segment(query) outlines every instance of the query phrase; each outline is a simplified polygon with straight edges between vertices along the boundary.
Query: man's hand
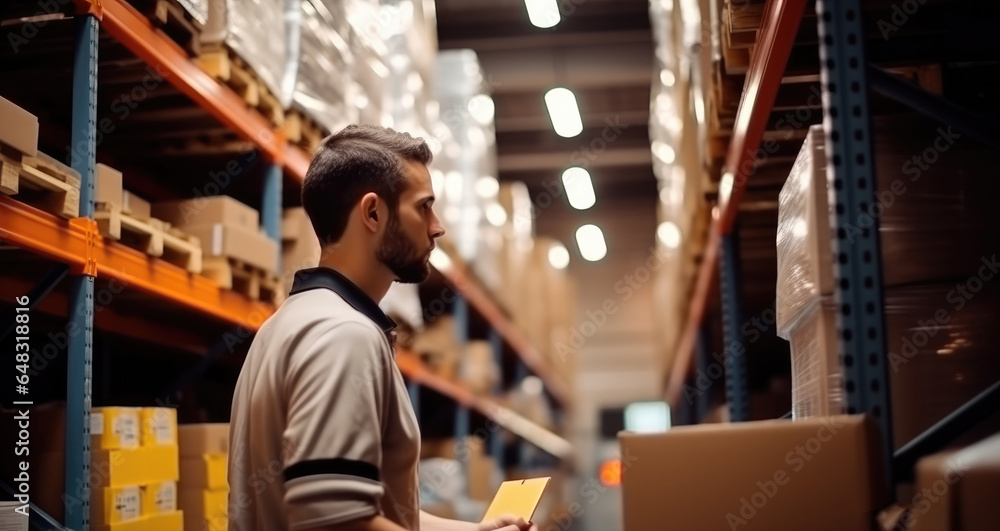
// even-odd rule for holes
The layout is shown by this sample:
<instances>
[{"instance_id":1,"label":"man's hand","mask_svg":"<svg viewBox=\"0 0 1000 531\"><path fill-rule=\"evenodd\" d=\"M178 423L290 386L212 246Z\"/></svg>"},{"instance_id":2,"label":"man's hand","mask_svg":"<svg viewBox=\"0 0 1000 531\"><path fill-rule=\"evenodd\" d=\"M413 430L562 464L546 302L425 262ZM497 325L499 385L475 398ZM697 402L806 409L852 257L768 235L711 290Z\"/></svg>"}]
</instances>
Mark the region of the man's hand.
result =
<instances>
[{"instance_id":1,"label":"man's hand","mask_svg":"<svg viewBox=\"0 0 1000 531\"><path fill-rule=\"evenodd\" d=\"M538 531L537 526L519 517L509 515L505 515L489 521L484 521L479 524L477 531Z\"/></svg>"}]
</instances>

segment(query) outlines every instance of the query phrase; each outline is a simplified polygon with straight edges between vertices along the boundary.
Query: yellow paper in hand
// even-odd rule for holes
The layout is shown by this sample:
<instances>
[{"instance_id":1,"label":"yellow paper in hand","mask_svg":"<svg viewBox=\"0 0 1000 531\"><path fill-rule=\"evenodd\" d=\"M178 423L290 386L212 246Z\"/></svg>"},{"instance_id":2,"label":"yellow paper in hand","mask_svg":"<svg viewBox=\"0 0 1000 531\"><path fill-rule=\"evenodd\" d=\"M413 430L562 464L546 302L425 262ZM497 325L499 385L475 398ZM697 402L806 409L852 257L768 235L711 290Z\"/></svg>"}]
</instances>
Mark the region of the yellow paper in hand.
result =
<instances>
[{"instance_id":1,"label":"yellow paper in hand","mask_svg":"<svg viewBox=\"0 0 1000 531\"><path fill-rule=\"evenodd\" d=\"M529 479L506 481L501 484L482 521L490 521L504 515L512 515L520 517L526 521L530 521L536 509L550 478L544 477Z\"/></svg>"}]
</instances>

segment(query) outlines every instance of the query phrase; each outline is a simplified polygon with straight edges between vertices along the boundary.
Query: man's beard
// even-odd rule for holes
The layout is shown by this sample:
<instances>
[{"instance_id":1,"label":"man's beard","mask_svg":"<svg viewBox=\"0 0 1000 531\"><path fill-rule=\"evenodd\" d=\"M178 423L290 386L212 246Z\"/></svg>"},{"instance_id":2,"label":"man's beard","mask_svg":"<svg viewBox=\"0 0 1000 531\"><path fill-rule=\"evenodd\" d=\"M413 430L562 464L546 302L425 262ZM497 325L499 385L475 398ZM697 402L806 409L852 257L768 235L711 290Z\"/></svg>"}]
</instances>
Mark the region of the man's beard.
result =
<instances>
[{"instance_id":1,"label":"man's beard","mask_svg":"<svg viewBox=\"0 0 1000 531\"><path fill-rule=\"evenodd\" d=\"M429 274L428 253L423 253L410 242L402 231L397 217L392 216L376 255L377 259L391 269L401 283L418 283L426 279Z\"/></svg>"}]
</instances>

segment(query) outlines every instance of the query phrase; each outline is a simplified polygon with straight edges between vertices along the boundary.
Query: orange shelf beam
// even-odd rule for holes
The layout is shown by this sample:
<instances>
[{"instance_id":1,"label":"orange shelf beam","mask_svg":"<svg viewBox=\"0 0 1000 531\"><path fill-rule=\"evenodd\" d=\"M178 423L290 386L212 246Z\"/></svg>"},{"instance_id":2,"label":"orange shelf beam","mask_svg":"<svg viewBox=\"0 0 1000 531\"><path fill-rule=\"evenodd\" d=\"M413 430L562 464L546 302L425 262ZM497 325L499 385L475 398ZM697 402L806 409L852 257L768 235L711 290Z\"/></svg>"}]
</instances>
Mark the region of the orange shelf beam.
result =
<instances>
[{"instance_id":1,"label":"orange shelf beam","mask_svg":"<svg viewBox=\"0 0 1000 531\"><path fill-rule=\"evenodd\" d=\"M79 269L87 268L89 256L91 263L96 262L96 276L116 279L128 288L138 290L195 310L233 325L255 330L275 310L272 305L252 300L240 294L221 288L208 278L191 274L179 267L99 236L93 221L80 218L66 221L5 196L0 196L0 240Z\"/></svg>"},{"instance_id":2,"label":"orange shelf beam","mask_svg":"<svg viewBox=\"0 0 1000 531\"><path fill-rule=\"evenodd\" d=\"M747 75L734 125L733 133L723 170L723 177L719 187L719 203L721 214L719 229L724 235L731 232L745 188L754 171L760 145L791 53L806 4L806 0L768 0L758 39Z\"/></svg>"},{"instance_id":3,"label":"orange shelf beam","mask_svg":"<svg viewBox=\"0 0 1000 531\"><path fill-rule=\"evenodd\" d=\"M432 372L425 366L416 353L404 348L397 348L396 361L401 373L409 379L451 398L458 404L477 411L492 421L556 457L567 459L573 455L572 445L561 437L521 416L515 412L487 398L476 396L461 384L444 378Z\"/></svg>"},{"instance_id":4,"label":"orange shelf beam","mask_svg":"<svg viewBox=\"0 0 1000 531\"><path fill-rule=\"evenodd\" d=\"M101 27L148 65L160 76L168 81L227 127L258 147L271 160L282 165L288 173L300 181L304 178L309 159L309 155L299 148L288 144L282 135L277 133L261 113L248 108L244 100L228 87L214 79L191 60L182 48L124 0L74 0L78 8L91 11L101 17Z\"/></svg>"}]
</instances>

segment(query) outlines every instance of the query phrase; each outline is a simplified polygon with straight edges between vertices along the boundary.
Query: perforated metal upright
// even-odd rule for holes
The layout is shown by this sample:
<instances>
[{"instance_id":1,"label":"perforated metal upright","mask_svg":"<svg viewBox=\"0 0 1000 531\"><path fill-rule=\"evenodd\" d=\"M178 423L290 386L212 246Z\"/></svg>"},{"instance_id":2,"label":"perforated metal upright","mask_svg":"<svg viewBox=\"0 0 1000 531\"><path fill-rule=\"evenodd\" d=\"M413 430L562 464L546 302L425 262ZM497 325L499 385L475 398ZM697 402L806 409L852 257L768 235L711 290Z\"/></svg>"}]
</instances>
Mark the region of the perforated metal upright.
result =
<instances>
[{"instance_id":1,"label":"perforated metal upright","mask_svg":"<svg viewBox=\"0 0 1000 531\"><path fill-rule=\"evenodd\" d=\"M94 270L73 271L69 289L67 393L65 464L65 523L67 528L86 531L89 527L89 489L92 335L94 307ZM96 122L97 66L99 26L98 20L92 13L76 16L74 36L72 100L71 166L81 174L80 217L94 217L94 177L96 153Z\"/></svg>"},{"instance_id":2,"label":"perforated metal upright","mask_svg":"<svg viewBox=\"0 0 1000 531\"><path fill-rule=\"evenodd\" d=\"M869 111L865 32L861 19L863 12L860 0L819 0L816 7L820 45L821 74L828 175L835 177L829 201L835 206L830 220L837 233L833 242L834 270L837 286L835 293L840 360L844 378L844 389L848 413L869 413L881 427L886 486L894 485L891 468L893 447L889 385L886 367L886 344L878 219L851 240L847 238L847 228L864 226L858 219L872 204L876 182L872 164L873 154Z\"/></svg>"},{"instance_id":3,"label":"perforated metal upright","mask_svg":"<svg viewBox=\"0 0 1000 531\"><path fill-rule=\"evenodd\" d=\"M742 422L749 419L749 405L748 380L746 362L746 348L741 330L743 301L741 280L738 226L732 232L721 237L720 288L725 360L726 393L731 422Z\"/></svg>"},{"instance_id":4,"label":"perforated metal upright","mask_svg":"<svg viewBox=\"0 0 1000 531\"><path fill-rule=\"evenodd\" d=\"M455 326L456 340L463 350L468 341L469 329L469 306L467 301L461 296L457 296L453 304L453 311ZM468 406L460 403L456 406L456 414L454 426L454 436L457 444L460 444L469 435L470 429L470 412ZM468 452L460 452L459 459L464 465L467 460ZM460 364L464 363L464 355Z\"/></svg>"},{"instance_id":5,"label":"perforated metal upright","mask_svg":"<svg viewBox=\"0 0 1000 531\"><path fill-rule=\"evenodd\" d=\"M265 172L262 196L261 220L264 230L269 238L278 242L280 248L282 237L282 217L283 173L280 164L270 163ZM279 252L277 270L281 272L281 257Z\"/></svg>"}]
</instances>

